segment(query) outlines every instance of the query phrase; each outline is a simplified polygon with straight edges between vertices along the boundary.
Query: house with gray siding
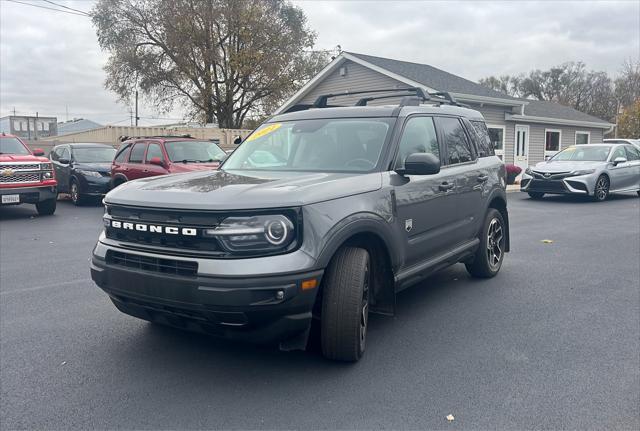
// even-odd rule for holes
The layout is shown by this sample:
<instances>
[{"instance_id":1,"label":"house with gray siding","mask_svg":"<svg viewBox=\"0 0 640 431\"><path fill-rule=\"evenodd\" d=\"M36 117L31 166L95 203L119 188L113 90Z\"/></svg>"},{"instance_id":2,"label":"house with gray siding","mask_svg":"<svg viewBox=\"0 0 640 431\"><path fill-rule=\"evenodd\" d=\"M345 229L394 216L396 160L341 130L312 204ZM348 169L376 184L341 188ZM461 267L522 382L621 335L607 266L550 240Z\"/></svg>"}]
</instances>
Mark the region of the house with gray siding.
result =
<instances>
[{"instance_id":1,"label":"house with gray siding","mask_svg":"<svg viewBox=\"0 0 640 431\"><path fill-rule=\"evenodd\" d=\"M428 65L402 61L348 52L343 52L329 64L280 107L275 113L285 112L296 105L311 105L319 95L358 91L363 90L420 87L429 92L446 91L462 103L482 113L485 119L498 156L508 163L513 163L523 168L541 161L562 149L575 144L602 143L604 134L613 129L614 124L557 103L514 98L466 79ZM330 99L332 105L353 105L362 95L345 95ZM399 99L373 100L370 105L399 104Z\"/></svg>"}]
</instances>

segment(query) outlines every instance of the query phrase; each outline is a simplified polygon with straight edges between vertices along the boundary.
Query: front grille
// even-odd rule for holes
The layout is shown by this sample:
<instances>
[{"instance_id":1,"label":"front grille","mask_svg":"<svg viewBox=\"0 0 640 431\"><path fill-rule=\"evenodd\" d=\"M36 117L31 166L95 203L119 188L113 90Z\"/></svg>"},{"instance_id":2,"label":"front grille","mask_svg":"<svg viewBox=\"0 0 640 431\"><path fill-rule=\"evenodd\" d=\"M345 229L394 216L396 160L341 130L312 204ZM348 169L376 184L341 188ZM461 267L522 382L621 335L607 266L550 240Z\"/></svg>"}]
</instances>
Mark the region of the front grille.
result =
<instances>
[{"instance_id":1,"label":"front grille","mask_svg":"<svg viewBox=\"0 0 640 431\"><path fill-rule=\"evenodd\" d=\"M0 184L6 184L27 183L40 182L40 172L33 172L23 173L17 172L9 176L0 175Z\"/></svg>"},{"instance_id":2,"label":"front grille","mask_svg":"<svg viewBox=\"0 0 640 431\"><path fill-rule=\"evenodd\" d=\"M217 240L213 238L206 238L202 236L202 229L198 230L197 236L189 236L161 233L144 232L111 227L106 225L105 230L105 236L110 239L146 246L150 248L156 247L180 249L213 252L220 252L222 250Z\"/></svg>"},{"instance_id":3,"label":"front grille","mask_svg":"<svg viewBox=\"0 0 640 431\"><path fill-rule=\"evenodd\" d=\"M532 179L528 189L530 191L549 192L547 193L560 192L565 192L567 190L562 181L556 180L542 180Z\"/></svg>"},{"instance_id":4,"label":"front grille","mask_svg":"<svg viewBox=\"0 0 640 431\"><path fill-rule=\"evenodd\" d=\"M532 171L532 176L537 179L548 180L558 180L563 179L569 176L571 176L569 172L561 172L551 173L551 174L547 176L545 172Z\"/></svg>"},{"instance_id":5,"label":"front grille","mask_svg":"<svg viewBox=\"0 0 640 431\"><path fill-rule=\"evenodd\" d=\"M144 256L108 250L106 257L106 261L111 264L125 267L165 274L188 276L196 276L198 268L197 262L186 261L170 259L164 259Z\"/></svg>"},{"instance_id":6,"label":"front grille","mask_svg":"<svg viewBox=\"0 0 640 431\"><path fill-rule=\"evenodd\" d=\"M0 164L0 170L8 169L17 170L40 170L40 164L38 163L4 163Z\"/></svg>"}]
</instances>

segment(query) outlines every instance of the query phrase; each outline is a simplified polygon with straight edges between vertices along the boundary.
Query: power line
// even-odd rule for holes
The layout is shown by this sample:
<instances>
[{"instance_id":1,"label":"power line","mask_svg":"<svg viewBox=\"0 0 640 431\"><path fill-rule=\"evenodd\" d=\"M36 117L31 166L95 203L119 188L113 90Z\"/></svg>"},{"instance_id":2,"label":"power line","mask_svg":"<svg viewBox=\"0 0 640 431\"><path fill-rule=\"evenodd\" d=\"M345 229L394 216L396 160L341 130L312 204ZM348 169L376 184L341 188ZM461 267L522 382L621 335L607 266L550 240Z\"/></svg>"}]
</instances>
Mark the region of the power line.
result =
<instances>
[{"instance_id":1,"label":"power line","mask_svg":"<svg viewBox=\"0 0 640 431\"><path fill-rule=\"evenodd\" d=\"M17 0L7 0L7 1L19 4L35 7L49 10L64 13L80 16L86 17L90 17L90 15L85 13L78 13L54 8L35 4L31 3L24 2Z\"/></svg>"},{"instance_id":2,"label":"power line","mask_svg":"<svg viewBox=\"0 0 640 431\"><path fill-rule=\"evenodd\" d=\"M46 2L53 5L66 9L73 11L78 12L87 16L90 16L90 14L84 11L76 9L60 4L54 2L49 0L43 0Z\"/></svg>"}]
</instances>

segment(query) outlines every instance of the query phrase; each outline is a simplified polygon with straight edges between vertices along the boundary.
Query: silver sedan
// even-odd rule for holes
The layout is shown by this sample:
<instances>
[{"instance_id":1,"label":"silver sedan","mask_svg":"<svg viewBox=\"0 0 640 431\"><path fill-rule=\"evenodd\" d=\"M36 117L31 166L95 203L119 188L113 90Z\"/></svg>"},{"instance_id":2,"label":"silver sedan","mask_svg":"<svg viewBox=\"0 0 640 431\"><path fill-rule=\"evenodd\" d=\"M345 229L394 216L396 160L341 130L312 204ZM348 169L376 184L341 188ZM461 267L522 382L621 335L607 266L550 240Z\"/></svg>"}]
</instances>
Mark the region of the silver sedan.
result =
<instances>
[{"instance_id":1,"label":"silver sedan","mask_svg":"<svg viewBox=\"0 0 640 431\"><path fill-rule=\"evenodd\" d=\"M589 196L598 201L604 201L610 193L621 192L636 192L640 197L640 150L630 144L589 144L569 147L558 153L548 160L537 164L533 167L527 168L521 179L521 191L526 192L534 199L540 199L546 194L575 194Z\"/></svg>"}]
</instances>

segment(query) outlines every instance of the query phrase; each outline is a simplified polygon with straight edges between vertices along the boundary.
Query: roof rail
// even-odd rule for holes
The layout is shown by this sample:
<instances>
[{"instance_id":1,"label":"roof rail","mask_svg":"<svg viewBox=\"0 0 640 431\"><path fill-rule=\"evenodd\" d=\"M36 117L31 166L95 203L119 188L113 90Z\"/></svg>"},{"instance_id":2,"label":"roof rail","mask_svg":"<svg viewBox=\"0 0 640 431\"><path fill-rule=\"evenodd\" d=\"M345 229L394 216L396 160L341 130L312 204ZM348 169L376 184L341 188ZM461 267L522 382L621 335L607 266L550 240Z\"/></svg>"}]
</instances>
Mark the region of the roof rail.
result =
<instances>
[{"instance_id":1,"label":"roof rail","mask_svg":"<svg viewBox=\"0 0 640 431\"><path fill-rule=\"evenodd\" d=\"M194 138L189 134L183 134L181 135L164 135L142 136L120 136L119 138L120 142L123 142L127 140L134 139L152 139L173 138Z\"/></svg>"},{"instance_id":2,"label":"roof rail","mask_svg":"<svg viewBox=\"0 0 640 431\"><path fill-rule=\"evenodd\" d=\"M327 103L328 99L341 96L349 96L361 94L379 93L400 92L409 92L413 93L417 95L425 94L423 88L415 87L411 87L409 88L377 89L366 90L352 91L347 90L343 92L337 93L327 94L318 96L313 105L311 106L314 108L323 108L327 107ZM365 105L355 105L358 106L365 106L366 102Z\"/></svg>"}]
</instances>

